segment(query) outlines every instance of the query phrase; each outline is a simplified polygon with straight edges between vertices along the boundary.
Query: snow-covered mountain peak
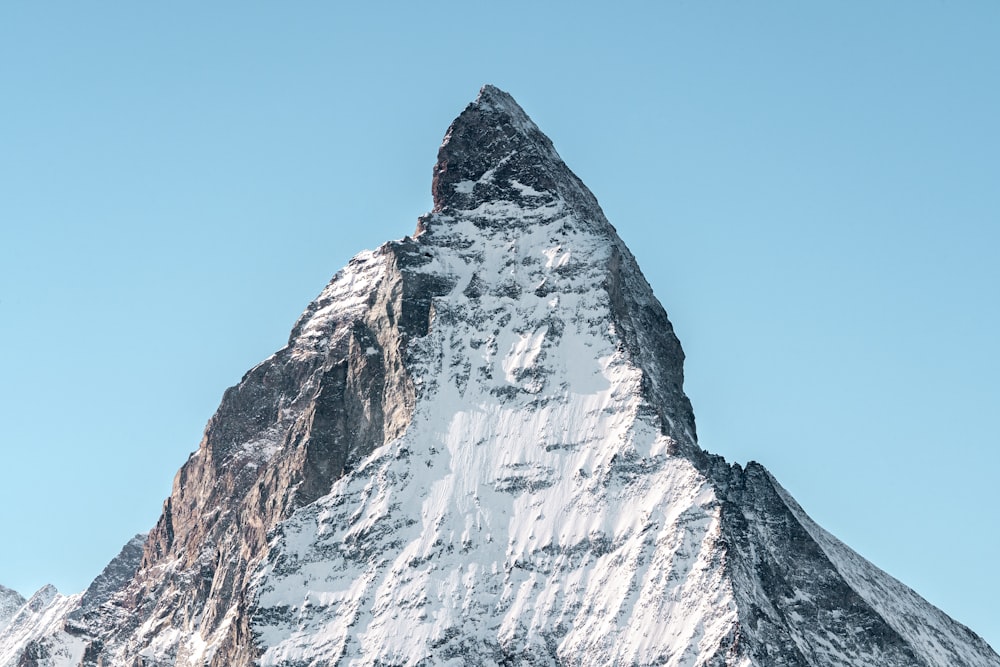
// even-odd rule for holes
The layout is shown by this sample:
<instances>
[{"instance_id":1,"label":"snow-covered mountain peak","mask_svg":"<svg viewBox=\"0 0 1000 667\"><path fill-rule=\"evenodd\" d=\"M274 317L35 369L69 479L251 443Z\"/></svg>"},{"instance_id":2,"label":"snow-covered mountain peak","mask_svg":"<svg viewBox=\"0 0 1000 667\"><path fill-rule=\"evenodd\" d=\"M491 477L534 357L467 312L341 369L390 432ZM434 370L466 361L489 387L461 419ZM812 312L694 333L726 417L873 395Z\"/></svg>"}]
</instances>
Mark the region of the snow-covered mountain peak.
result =
<instances>
[{"instance_id":1,"label":"snow-covered mountain peak","mask_svg":"<svg viewBox=\"0 0 1000 667\"><path fill-rule=\"evenodd\" d=\"M572 200L575 179L556 154L536 151L552 144L532 125L524 134L503 129L512 112L476 102L452 125L446 149L460 132L499 132L502 141L518 142L552 180L546 196L494 185L500 179L523 184L515 161L473 141L455 155L492 175L463 194L488 198L469 208L451 207L426 216L422 235L388 247L403 261L402 283L434 285L426 328L408 341L406 364L415 384L415 403L406 430L355 460L326 494L278 526L268 559L254 579L253 633L260 638L262 665L329 664L477 664L547 662L558 655L571 664L655 664L688 651L708 660L728 639L738 618L733 591L713 562L718 550L720 507L714 491L689 460L672 454L695 446L689 405L681 390L682 353L668 321L630 255L594 201ZM679 587L652 571L655 562L685 574ZM666 625L677 630L668 641L649 641ZM385 354L380 346L370 346L365 364Z\"/></svg>"},{"instance_id":2,"label":"snow-covered mountain peak","mask_svg":"<svg viewBox=\"0 0 1000 667\"><path fill-rule=\"evenodd\" d=\"M683 390L683 352L666 314L629 251L603 213L595 197L561 159L550 141L510 95L492 86L485 86L477 97L448 127L434 171L435 211L419 220L417 237L425 255L436 259L420 270L442 276L460 287L435 304L437 314L450 303L470 295L484 295L484 299L506 297L489 306L503 312L509 326L524 336L544 325L542 319L590 320L595 327L603 329L641 379L639 385L647 411L658 413L660 427L680 450L698 453L693 413ZM515 313L527 312L537 302L539 321L519 321ZM558 345L558 335L550 328L544 347ZM474 298L470 304L488 303Z\"/></svg>"},{"instance_id":3,"label":"snow-covered mountain peak","mask_svg":"<svg viewBox=\"0 0 1000 667\"><path fill-rule=\"evenodd\" d=\"M251 625L263 665L334 664L609 664L746 667L753 665L998 665L997 657L982 641L833 540L825 545L761 466L733 467L697 448L691 407L683 391L683 352L661 305L592 194L565 165L548 139L508 94L488 85L448 128L434 171L434 211L421 219L417 237L383 247L382 255L400 270L401 291L418 284L408 298L428 320L406 340L403 362L415 389L405 428L354 458L328 492L280 523L252 583ZM370 345L363 364L379 360L385 350Z\"/></svg>"},{"instance_id":4,"label":"snow-covered mountain peak","mask_svg":"<svg viewBox=\"0 0 1000 667\"><path fill-rule=\"evenodd\" d=\"M130 541L84 594L67 597L46 589L21 606L0 634L0 667L134 665L149 667L221 667L333 665L668 665L674 667L846 666L1000 667L1000 658L980 639L817 527L761 465L731 466L697 447L692 408L683 391L683 353L665 311L591 193L565 165L547 138L508 94L488 85L448 128L434 172L435 210L420 219L417 234L356 255L307 308L292 330L288 345L250 370L224 397L196 453L183 465L155 529Z\"/></svg>"},{"instance_id":5,"label":"snow-covered mountain peak","mask_svg":"<svg viewBox=\"0 0 1000 667\"><path fill-rule=\"evenodd\" d=\"M45 584L28 599L27 603L27 607L33 611L38 611L46 606L60 594L55 586L51 584Z\"/></svg>"}]
</instances>

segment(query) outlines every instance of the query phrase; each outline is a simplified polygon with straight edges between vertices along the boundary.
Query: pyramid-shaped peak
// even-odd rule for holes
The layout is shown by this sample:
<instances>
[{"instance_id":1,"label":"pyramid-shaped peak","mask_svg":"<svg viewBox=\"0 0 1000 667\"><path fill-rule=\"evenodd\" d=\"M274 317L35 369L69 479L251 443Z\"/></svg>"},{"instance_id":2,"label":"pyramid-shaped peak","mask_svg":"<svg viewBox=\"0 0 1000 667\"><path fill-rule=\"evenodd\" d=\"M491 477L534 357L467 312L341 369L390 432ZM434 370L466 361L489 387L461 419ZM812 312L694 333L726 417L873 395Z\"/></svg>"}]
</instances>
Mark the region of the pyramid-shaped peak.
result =
<instances>
[{"instance_id":1,"label":"pyramid-shaped peak","mask_svg":"<svg viewBox=\"0 0 1000 667\"><path fill-rule=\"evenodd\" d=\"M499 117L504 117L522 132L540 131L523 109L510 94L488 83L481 88L477 97L469 108L475 108L482 113L491 113Z\"/></svg>"},{"instance_id":2,"label":"pyramid-shaped peak","mask_svg":"<svg viewBox=\"0 0 1000 667\"><path fill-rule=\"evenodd\" d=\"M533 205L543 205L558 199L578 199L584 187L565 165L547 136L542 132L510 94L492 85L484 85L476 98L450 125L439 150L432 188L436 211L472 210L487 202L508 201L523 201L527 196Z\"/></svg>"},{"instance_id":3,"label":"pyramid-shaped peak","mask_svg":"<svg viewBox=\"0 0 1000 667\"><path fill-rule=\"evenodd\" d=\"M27 602L28 607L33 611L39 611L51 602L59 593L56 587L51 584L44 584L39 590L35 592Z\"/></svg>"},{"instance_id":4,"label":"pyramid-shaped peak","mask_svg":"<svg viewBox=\"0 0 1000 667\"><path fill-rule=\"evenodd\" d=\"M298 321L287 345L254 367L226 392L195 453L185 463L149 537L135 536L82 595L61 596L49 585L28 600L0 585L0 664L200 665L462 664L795 666L1000 667L1000 657L981 639L819 528L762 466L731 466L697 447L693 412L683 389L683 353L670 321L629 251L590 194L510 95L487 85L450 126L435 169L436 212L422 217L423 233L361 253L338 273Z\"/></svg>"}]
</instances>

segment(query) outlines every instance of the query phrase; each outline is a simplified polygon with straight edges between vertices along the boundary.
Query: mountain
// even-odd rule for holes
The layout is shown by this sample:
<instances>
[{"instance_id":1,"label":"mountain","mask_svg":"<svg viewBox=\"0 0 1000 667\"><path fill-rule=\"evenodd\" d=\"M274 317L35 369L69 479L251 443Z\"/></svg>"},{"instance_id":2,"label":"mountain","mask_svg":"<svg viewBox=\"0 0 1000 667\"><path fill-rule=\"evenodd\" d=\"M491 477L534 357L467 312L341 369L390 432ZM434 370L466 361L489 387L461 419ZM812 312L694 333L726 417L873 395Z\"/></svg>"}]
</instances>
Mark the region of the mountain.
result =
<instances>
[{"instance_id":1,"label":"mountain","mask_svg":"<svg viewBox=\"0 0 1000 667\"><path fill-rule=\"evenodd\" d=\"M488 85L448 128L433 174L434 211L418 219L416 234L355 257L304 311L286 346L254 368L226 393L197 450L180 469L156 527L131 542L85 594L65 598L51 591L22 605L0 637L0 667L11 665L490 665L771 665L1000 666L1000 658L984 641L819 528L760 464L732 465L698 447L694 416L683 390L683 353L666 313L589 189L564 165L550 142L509 95Z\"/></svg>"}]
</instances>

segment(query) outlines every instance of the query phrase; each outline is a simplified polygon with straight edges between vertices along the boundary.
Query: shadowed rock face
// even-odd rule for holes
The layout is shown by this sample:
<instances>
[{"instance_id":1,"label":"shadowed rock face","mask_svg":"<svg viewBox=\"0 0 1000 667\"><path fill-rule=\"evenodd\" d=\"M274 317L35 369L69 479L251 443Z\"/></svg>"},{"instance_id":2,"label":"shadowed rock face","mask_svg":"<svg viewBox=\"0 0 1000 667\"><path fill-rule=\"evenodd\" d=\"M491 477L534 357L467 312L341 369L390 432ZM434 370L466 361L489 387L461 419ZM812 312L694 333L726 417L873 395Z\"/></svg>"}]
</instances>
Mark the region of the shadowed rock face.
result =
<instances>
[{"instance_id":1,"label":"shadowed rock face","mask_svg":"<svg viewBox=\"0 0 1000 667\"><path fill-rule=\"evenodd\" d=\"M433 171L432 192L436 212L471 210L484 203L500 201L516 201L522 198L527 188L541 194L544 201L573 189L581 192L587 190L562 162L549 139L535 125L510 95L492 86L485 86L476 101L469 105L448 129Z\"/></svg>"},{"instance_id":2,"label":"shadowed rock face","mask_svg":"<svg viewBox=\"0 0 1000 667\"><path fill-rule=\"evenodd\" d=\"M352 262L310 306L295 327L287 346L246 374L240 383L226 392L198 450L180 470L159 522L149 536L137 574L113 603L87 615L103 648L100 664L123 664L135 661L137 652L156 642L164 626L212 638L218 645L213 664L244 664L255 657L243 610L250 572L267 549L267 532L294 510L328 492L332 482L373 449L404 431L416 396L405 362L408 339L425 334L429 325L431 298L449 287L445 282L410 275L410 268L424 261L410 240L387 245ZM363 289L355 292L344 276L364 275ZM184 646L165 650L183 664L188 657ZM356 301L351 309L339 308L341 298Z\"/></svg>"},{"instance_id":3,"label":"shadowed rock face","mask_svg":"<svg viewBox=\"0 0 1000 667\"><path fill-rule=\"evenodd\" d=\"M161 518L147 537L136 536L82 597L67 598L45 589L11 613L10 628L0 630L0 655L18 656L9 664L160 665L473 664L554 664L1000 666L1000 659L982 640L818 528L761 465L735 466L698 448L693 411L683 391L683 353L666 313L589 189L565 166L548 139L508 94L488 85L449 127L433 171L434 211L419 220L416 235L359 255L335 277L296 323L286 346L251 370L226 393L198 448L178 473Z\"/></svg>"}]
</instances>

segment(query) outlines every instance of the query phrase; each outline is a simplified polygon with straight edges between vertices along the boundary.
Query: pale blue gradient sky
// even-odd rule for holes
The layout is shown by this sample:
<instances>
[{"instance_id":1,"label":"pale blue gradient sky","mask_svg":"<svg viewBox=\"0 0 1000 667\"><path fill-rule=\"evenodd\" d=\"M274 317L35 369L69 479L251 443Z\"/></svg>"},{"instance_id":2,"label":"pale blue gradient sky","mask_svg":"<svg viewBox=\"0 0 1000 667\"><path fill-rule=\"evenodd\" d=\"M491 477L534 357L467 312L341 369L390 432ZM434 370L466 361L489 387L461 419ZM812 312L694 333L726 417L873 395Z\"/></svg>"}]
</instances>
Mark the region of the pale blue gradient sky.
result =
<instances>
[{"instance_id":1,"label":"pale blue gradient sky","mask_svg":"<svg viewBox=\"0 0 1000 667\"><path fill-rule=\"evenodd\" d=\"M430 170L445 127L487 81L513 93L597 196L667 308L688 355L687 379L703 446L734 461L762 461L822 525L993 643L1000 646L998 437L1000 290L1000 2L857 2L471 3L274 3L4 3L0 10L0 429L0 582L27 594L49 581L65 592L81 590L132 534L152 527L172 481L228 385L283 344L298 313L354 253L412 232L416 217L430 208Z\"/></svg>"}]
</instances>

